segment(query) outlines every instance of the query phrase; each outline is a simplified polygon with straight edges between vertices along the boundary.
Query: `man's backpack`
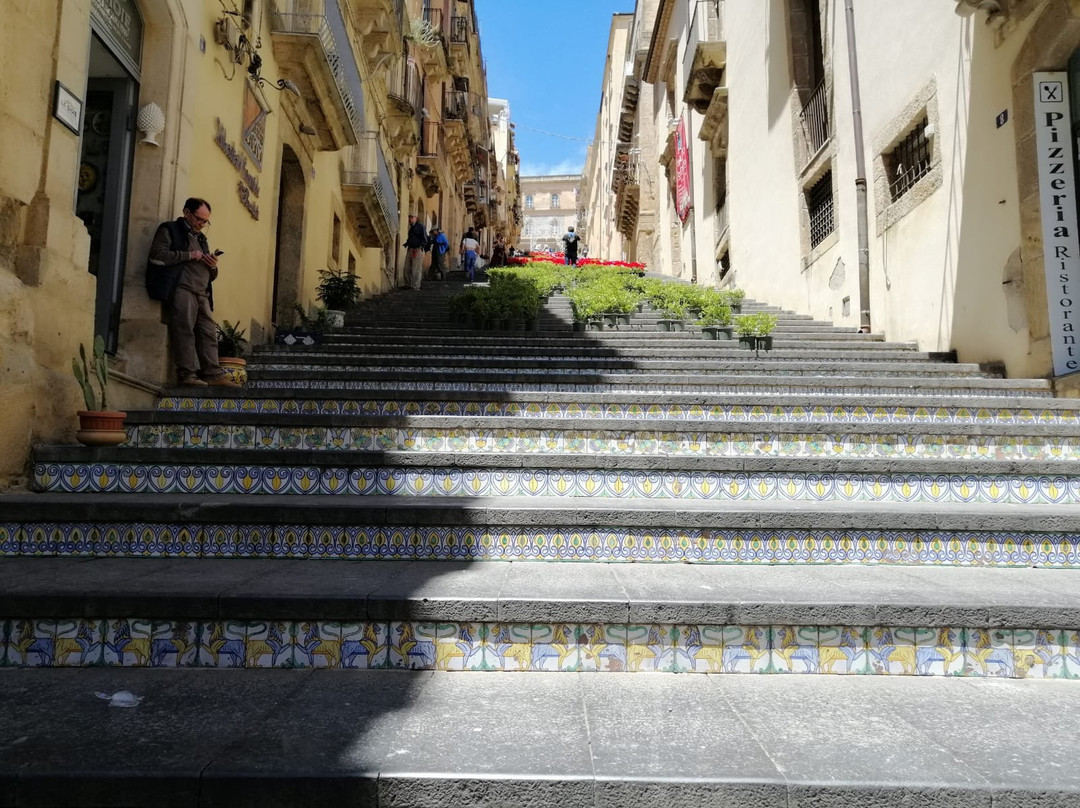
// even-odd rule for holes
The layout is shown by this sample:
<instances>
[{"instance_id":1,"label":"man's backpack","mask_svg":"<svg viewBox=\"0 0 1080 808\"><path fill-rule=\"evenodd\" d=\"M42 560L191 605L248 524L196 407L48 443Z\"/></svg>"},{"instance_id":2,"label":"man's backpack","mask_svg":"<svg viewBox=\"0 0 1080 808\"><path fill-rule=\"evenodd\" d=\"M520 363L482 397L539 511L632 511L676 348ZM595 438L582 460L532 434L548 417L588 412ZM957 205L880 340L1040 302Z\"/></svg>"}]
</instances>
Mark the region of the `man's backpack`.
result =
<instances>
[{"instance_id":1,"label":"man's backpack","mask_svg":"<svg viewBox=\"0 0 1080 808\"><path fill-rule=\"evenodd\" d=\"M146 268L146 287L148 295L152 300L167 302L172 296L179 282L183 269L183 264L168 266L159 265L148 260ZM187 234L179 221L170 221L161 225L169 231L172 251L183 251L187 246Z\"/></svg>"}]
</instances>

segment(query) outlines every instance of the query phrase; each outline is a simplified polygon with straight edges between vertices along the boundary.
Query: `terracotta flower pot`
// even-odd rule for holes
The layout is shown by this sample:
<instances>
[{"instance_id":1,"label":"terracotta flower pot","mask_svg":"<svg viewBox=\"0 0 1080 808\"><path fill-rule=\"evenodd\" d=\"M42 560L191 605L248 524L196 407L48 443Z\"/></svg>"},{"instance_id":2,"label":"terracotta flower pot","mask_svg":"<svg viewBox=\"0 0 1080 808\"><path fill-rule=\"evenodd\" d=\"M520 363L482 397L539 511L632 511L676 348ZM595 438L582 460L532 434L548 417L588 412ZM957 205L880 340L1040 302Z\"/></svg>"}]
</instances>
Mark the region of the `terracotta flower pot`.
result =
<instances>
[{"instance_id":1,"label":"terracotta flower pot","mask_svg":"<svg viewBox=\"0 0 1080 808\"><path fill-rule=\"evenodd\" d=\"M219 363L225 374L226 378L235 383L241 385L246 385L248 378L245 359L237 357L219 357Z\"/></svg>"},{"instance_id":2,"label":"terracotta flower pot","mask_svg":"<svg viewBox=\"0 0 1080 808\"><path fill-rule=\"evenodd\" d=\"M85 446L112 446L124 443L127 437L124 427L127 412L109 411L77 411L81 427L76 434L76 439Z\"/></svg>"}]
</instances>

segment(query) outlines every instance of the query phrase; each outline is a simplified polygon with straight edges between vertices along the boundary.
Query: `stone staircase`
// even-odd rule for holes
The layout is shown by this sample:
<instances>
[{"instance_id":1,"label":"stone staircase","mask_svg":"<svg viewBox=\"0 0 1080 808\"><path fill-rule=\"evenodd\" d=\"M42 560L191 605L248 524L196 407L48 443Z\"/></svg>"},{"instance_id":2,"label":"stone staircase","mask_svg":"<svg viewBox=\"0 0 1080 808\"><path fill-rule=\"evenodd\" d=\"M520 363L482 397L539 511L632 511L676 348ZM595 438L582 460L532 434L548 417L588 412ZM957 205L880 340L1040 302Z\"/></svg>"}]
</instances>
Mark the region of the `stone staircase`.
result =
<instances>
[{"instance_id":1,"label":"stone staircase","mask_svg":"<svg viewBox=\"0 0 1080 808\"><path fill-rule=\"evenodd\" d=\"M946 356L782 312L772 352L759 354L689 332L659 333L648 310L615 331L573 333L566 299L550 300L535 332L476 332L449 322L447 300L462 285L451 282L371 300L322 346L259 349L245 391L175 390L129 418L129 444L113 449L37 447L33 460L34 494L0 498L0 805L99 805L702 805L1080 805L1080 774L1071 758L1080 730L1080 508L1080 402L1053 398L1047 381L1002 379ZM134 710L112 710L92 694L125 689L146 697Z\"/></svg>"}]
</instances>

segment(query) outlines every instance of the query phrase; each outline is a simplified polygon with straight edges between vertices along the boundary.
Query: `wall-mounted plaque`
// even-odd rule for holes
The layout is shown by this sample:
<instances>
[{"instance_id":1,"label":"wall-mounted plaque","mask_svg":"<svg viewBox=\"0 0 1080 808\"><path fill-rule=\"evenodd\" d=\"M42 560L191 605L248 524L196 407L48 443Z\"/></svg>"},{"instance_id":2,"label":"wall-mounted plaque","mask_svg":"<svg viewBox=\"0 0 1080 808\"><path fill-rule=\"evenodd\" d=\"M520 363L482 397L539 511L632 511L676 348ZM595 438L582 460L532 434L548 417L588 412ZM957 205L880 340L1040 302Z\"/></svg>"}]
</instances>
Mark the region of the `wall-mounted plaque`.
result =
<instances>
[{"instance_id":1,"label":"wall-mounted plaque","mask_svg":"<svg viewBox=\"0 0 1080 808\"><path fill-rule=\"evenodd\" d=\"M83 101L76 96L60 82L56 81L55 85L53 115L76 135L80 135L83 106Z\"/></svg>"}]
</instances>

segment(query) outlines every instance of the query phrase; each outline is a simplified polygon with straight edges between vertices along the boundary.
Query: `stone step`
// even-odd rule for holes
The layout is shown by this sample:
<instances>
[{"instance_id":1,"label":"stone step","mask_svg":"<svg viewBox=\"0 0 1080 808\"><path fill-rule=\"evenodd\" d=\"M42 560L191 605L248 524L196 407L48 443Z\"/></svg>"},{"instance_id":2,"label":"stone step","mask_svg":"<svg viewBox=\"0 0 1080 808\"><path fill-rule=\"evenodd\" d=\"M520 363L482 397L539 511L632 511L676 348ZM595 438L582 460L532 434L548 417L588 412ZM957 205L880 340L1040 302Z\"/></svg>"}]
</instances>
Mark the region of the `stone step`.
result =
<instances>
[{"instance_id":1,"label":"stone step","mask_svg":"<svg viewBox=\"0 0 1080 808\"><path fill-rule=\"evenodd\" d=\"M464 498L386 497L184 495L146 493L88 497L82 494L7 495L0 527L0 557L260 558L467 561L528 561L644 563L842 565L847 564L1080 568L1080 539L1075 530L1080 506L940 505L933 503L772 502L766 509L753 502L683 500L677 510L649 501L594 497L581 502L539 497Z\"/></svg>"},{"instance_id":2,"label":"stone step","mask_svg":"<svg viewBox=\"0 0 1080 808\"><path fill-rule=\"evenodd\" d=\"M327 335L324 345L315 347L326 352L333 352L347 346L361 346L416 347L430 344L434 341L442 345L459 345L470 349L499 348L515 349L550 348L572 352L579 348L607 348L619 351L632 348L656 349L709 347L715 349L739 350L746 354L748 349L736 347L735 340L727 344L702 339L698 333L682 332L609 331L584 334L568 331L519 332L467 331L442 332L414 331L408 334L386 334L384 330L375 329L366 334L352 334L338 331ZM774 350L811 351L837 350L850 351L917 351L916 343L892 343L881 340L858 340L845 337L838 340L774 340ZM310 349L300 345L279 348L284 351L302 351Z\"/></svg>"},{"instance_id":3,"label":"stone step","mask_svg":"<svg viewBox=\"0 0 1080 808\"><path fill-rule=\"evenodd\" d=\"M786 379L794 376L860 378L943 378L947 379L998 378L985 373L976 364L947 364L931 362L866 362L847 360L758 360L752 352L739 359L687 360L659 359L529 359L512 356L502 359L458 359L440 356L416 359L398 357L357 359L347 355L340 359L313 360L303 356L273 360L260 359L247 365L247 377L252 380L292 378L349 379L362 378L368 374L404 374L449 373L468 378L499 375L530 376L544 379L555 376L588 378L598 375L650 375L665 374L676 382L680 377L711 376L769 375Z\"/></svg>"},{"instance_id":4,"label":"stone step","mask_svg":"<svg viewBox=\"0 0 1080 808\"><path fill-rule=\"evenodd\" d=\"M68 805L75 793L83 806L122 805L322 808L329 805L429 806L609 808L785 808L799 806L960 806L964 808L1075 807L1080 780L1073 758L1080 731L1072 718L1080 708L1080 690L1067 681L980 681L949 677L835 676L682 676L676 689L667 677L612 673L605 675L404 673L378 670L335 674L316 670L220 671L97 668L81 670L0 670L8 717L1 729L0 799L11 805ZM93 695L123 690L144 697L136 709L115 710ZM944 716L964 715L964 731L943 730Z\"/></svg>"},{"instance_id":5,"label":"stone step","mask_svg":"<svg viewBox=\"0 0 1080 808\"><path fill-rule=\"evenodd\" d=\"M86 493L309 494L457 497L465 496L600 497L655 500L714 500L760 502L899 502L1038 504L1080 504L1080 479L1074 463L887 458L687 457L505 453L501 454L331 450L177 449L37 447L33 454L32 483L37 491Z\"/></svg>"},{"instance_id":6,"label":"stone step","mask_svg":"<svg viewBox=\"0 0 1080 808\"><path fill-rule=\"evenodd\" d=\"M800 396L833 393L864 396L899 395L930 397L938 395L1052 397L1050 382L1042 380L906 375L841 376L715 373L698 375L663 373L529 373L487 372L463 373L456 369L450 372L396 371L323 371L313 379L302 371L253 370L249 376L248 389L308 391L315 390L363 390L371 392L390 390L421 390L462 392L527 391L587 393L604 392L635 394L678 393L785 395Z\"/></svg>"},{"instance_id":7,"label":"stone step","mask_svg":"<svg viewBox=\"0 0 1080 808\"><path fill-rule=\"evenodd\" d=\"M469 562L162 559L102 559L9 558L0 570L0 661L5 666L305 667L484 671L862 674L1080 679L1080 570L997 569L881 566L767 567L530 562L474 564Z\"/></svg>"},{"instance_id":8,"label":"stone step","mask_svg":"<svg viewBox=\"0 0 1080 808\"><path fill-rule=\"evenodd\" d=\"M157 401L156 410L167 412L308 414L331 415L432 415L543 418L604 418L654 420L783 422L788 423L863 423L1056 424L1080 427L1080 402L1072 399L1020 397L933 397L821 394L802 396L794 403L790 396L734 394L724 396L654 392L639 394L624 393L389 391L381 396L370 396L367 391L337 391L327 396L307 391L245 389L239 396L230 390L177 388Z\"/></svg>"},{"instance_id":9,"label":"stone step","mask_svg":"<svg viewBox=\"0 0 1080 808\"><path fill-rule=\"evenodd\" d=\"M925 423L891 424L831 424L824 429L798 424L772 424L757 422L703 422L596 419L541 419L471 416L348 416L175 413L150 411L128 414L127 445L144 448L247 449L270 451L285 448L317 451L385 449L418 452L565 454L616 454L624 456L945 458L972 461L1066 461L1080 464L1080 438L1072 425L996 425L980 426Z\"/></svg>"},{"instance_id":10,"label":"stone step","mask_svg":"<svg viewBox=\"0 0 1080 808\"><path fill-rule=\"evenodd\" d=\"M300 347L262 346L255 351L248 363L303 362L332 359L336 361L363 361L368 357L385 359L418 357L447 358L463 360L484 360L494 358L516 358L535 361L546 361L550 359L621 359L732 360L754 360L753 354L745 348L732 347L732 342L701 341L665 347L637 346L622 347L585 345L572 347L498 346L459 346L436 342L405 345L377 344ZM822 360L955 363L954 353L920 352L913 346L890 350L878 350L871 348L816 351L815 356ZM775 348L767 354L769 361L792 359L806 360L806 351Z\"/></svg>"},{"instance_id":11,"label":"stone step","mask_svg":"<svg viewBox=\"0 0 1080 808\"><path fill-rule=\"evenodd\" d=\"M509 334L546 336L554 333L587 334L593 339L604 342L610 340L639 337L644 334L656 334L666 338L675 338L681 333L684 339L701 339L697 329L688 325L684 331L671 332L661 331L641 323L613 330L605 328L601 331L575 332L571 331L571 323L552 324L560 327L546 327L537 332L480 330L467 324L435 323L428 326L354 326L332 333L331 342L346 341L350 338L357 341L366 341L376 335L386 339L396 339L413 336L428 337L439 334L443 339L466 338L471 339L478 335L492 335ZM879 343L884 342L884 335L837 331L833 329L780 331L776 342L790 343L794 342Z\"/></svg>"}]
</instances>

